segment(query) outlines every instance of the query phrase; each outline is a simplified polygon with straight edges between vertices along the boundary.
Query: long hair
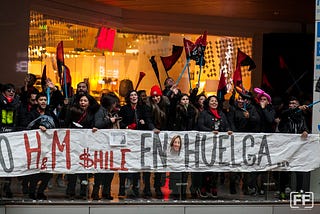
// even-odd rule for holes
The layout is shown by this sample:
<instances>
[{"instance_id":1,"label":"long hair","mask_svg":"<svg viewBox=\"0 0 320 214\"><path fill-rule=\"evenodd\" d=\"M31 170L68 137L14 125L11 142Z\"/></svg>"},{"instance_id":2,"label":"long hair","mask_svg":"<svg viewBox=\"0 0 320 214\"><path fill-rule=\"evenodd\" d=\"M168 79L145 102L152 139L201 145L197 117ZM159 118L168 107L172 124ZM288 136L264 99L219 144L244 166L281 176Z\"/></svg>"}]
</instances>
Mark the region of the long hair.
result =
<instances>
[{"instance_id":1,"label":"long hair","mask_svg":"<svg viewBox=\"0 0 320 214\"><path fill-rule=\"evenodd\" d=\"M170 151L171 153L175 153L177 152L173 150L173 145L175 140L178 139L180 140L180 144L179 151L178 150L177 154L180 155L180 153L182 145L182 140L180 136L181 135L176 135L171 139L170 144Z\"/></svg>"},{"instance_id":2,"label":"long hair","mask_svg":"<svg viewBox=\"0 0 320 214\"><path fill-rule=\"evenodd\" d=\"M76 100L75 105L70 108L70 110L73 114L74 116L83 114L84 110L80 108L80 100L82 97L86 97L88 99L89 103L89 105L87 111L92 114L96 113L98 111L99 107L99 105L97 101L90 95L85 93L85 94L82 95L77 97Z\"/></svg>"},{"instance_id":3,"label":"long hair","mask_svg":"<svg viewBox=\"0 0 320 214\"><path fill-rule=\"evenodd\" d=\"M130 97L131 93L135 92L137 95L139 99L138 92L135 90L131 90L129 91L128 92L125 97L125 100L126 104L130 104Z\"/></svg>"},{"instance_id":4,"label":"long hair","mask_svg":"<svg viewBox=\"0 0 320 214\"><path fill-rule=\"evenodd\" d=\"M221 109L221 102L220 104L218 97L216 95L212 95L210 96L205 100L204 105L204 109L208 110L209 108L209 103L210 99L214 97L215 98L216 98L218 102L218 106L217 109Z\"/></svg>"},{"instance_id":5,"label":"long hair","mask_svg":"<svg viewBox=\"0 0 320 214\"><path fill-rule=\"evenodd\" d=\"M149 98L150 100L150 105L152 113L152 115L154 119L154 125L158 128L163 127L167 122L167 109L169 102L168 98L165 96L161 96L161 99L159 103L158 104L154 103L151 97Z\"/></svg>"}]
</instances>

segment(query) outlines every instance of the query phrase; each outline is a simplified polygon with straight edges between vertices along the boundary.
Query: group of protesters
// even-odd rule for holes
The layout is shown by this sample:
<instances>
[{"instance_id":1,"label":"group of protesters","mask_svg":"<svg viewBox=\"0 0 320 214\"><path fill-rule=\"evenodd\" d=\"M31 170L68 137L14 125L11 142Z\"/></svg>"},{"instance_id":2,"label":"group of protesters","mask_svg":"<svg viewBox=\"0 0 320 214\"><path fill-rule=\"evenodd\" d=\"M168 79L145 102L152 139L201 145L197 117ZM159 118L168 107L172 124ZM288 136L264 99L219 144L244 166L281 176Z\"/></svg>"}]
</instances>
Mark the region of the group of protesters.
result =
<instances>
[{"instance_id":1,"label":"group of protesters","mask_svg":"<svg viewBox=\"0 0 320 214\"><path fill-rule=\"evenodd\" d=\"M175 131L185 131L194 130L212 132L216 135L220 132L225 132L231 135L235 132L263 132L268 133L277 132L301 134L302 137L307 137L309 132L304 113L308 110L308 106L300 104L296 97L288 98L288 108L277 108L272 105L272 99L269 94L261 89L256 88L253 93L242 88L236 88L229 100L213 95L207 97L204 92L198 94L198 88L190 89L190 94L182 93L173 79L169 77L164 82L164 90L158 85L154 85L149 92L145 90L128 90L123 106L119 98L114 92L105 93L101 95L99 102L89 94L87 82L78 82L75 94L66 99L58 88L48 78L44 84L41 92L34 87L36 76L32 74L27 74L24 85L17 94L14 84L7 84L1 85L0 107L1 111L1 117L0 132L10 132L31 129L39 129L44 132L48 129L55 128L76 128L90 129L94 132L100 129L118 129L149 130L157 134L164 130ZM265 172L244 173L188 172L154 172L152 181L151 172L141 172L129 173L119 172L118 198L128 197L135 198L142 196L146 198L155 197L159 199L163 198L162 188L165 184L166 179L169 179L170 198L177 200L187 200L187 187L190 186L191 198L216 199L218 195L218 188L219 182L224 182L225 174L228 174L230 194L236 194L238 190L249 195L263 194L265 190L263 183L267 176ZM111 192L114 173L105 173L85 174L66 174L66 196L72 200L78 197L85 199L90 198L94 200L113 200ZM40 173L20 177L23 194L34 200L43 200L47 199L45 191L53 175L45 173ZM288 188L301 189L301 173L296 173L298 187L292 187L290 181L291 172L281 172L281 177L277 180L280 199L285 199L289 193ZM6 197L12 197L11 186L11 178L6 178L3 191ZM179 152L181 147L181 138L175 137L171 143L172 147L170 151ZM90 178L94 179L92 195L88 196L88 182ZM76 184L80 182L80 195L76 197ZM130 189L126 191L126 185L130 180ZM190 185L188 185L189 175L191 179ZM239 190L240 179L242 184ZM153 184L153 192L150 184Z\"/></svg>"}]
</instances>

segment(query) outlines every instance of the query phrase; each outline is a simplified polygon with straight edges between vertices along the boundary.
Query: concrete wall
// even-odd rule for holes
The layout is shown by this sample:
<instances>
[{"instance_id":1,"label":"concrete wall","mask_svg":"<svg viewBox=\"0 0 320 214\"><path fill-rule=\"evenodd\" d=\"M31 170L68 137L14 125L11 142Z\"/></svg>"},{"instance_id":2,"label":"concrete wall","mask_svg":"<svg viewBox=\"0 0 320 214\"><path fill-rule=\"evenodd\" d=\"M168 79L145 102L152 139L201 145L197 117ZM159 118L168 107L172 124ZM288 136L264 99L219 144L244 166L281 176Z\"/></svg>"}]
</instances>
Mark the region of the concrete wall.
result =
<instances>
[{"instance_id":1,"label":"concrete wall","mask_svg":"<svg viewBox=\"0 0 320 214\"><path fill-rule=\"evenodd\" d=\"M1 76L0 83L12 83L18 86L22 86L25 75L28 70L28 57L27 53L29 40L29 0L11 0L4 2L0 8L0 45L1 49L0 54L0 60L1 64L0 73Z\"/></svg>"}]
</instances>

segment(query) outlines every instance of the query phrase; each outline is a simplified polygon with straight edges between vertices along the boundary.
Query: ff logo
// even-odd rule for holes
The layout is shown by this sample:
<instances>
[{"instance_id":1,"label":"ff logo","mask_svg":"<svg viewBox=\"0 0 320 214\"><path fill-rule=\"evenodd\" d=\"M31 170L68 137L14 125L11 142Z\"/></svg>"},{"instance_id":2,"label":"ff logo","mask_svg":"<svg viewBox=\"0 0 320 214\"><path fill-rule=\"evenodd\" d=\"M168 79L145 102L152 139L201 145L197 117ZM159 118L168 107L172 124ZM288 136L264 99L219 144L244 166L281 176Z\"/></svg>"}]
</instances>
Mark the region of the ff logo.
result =
<instances>
[{"instance_id":1,"label":"ff logo","mask_svg":"<svg viewBox=\"0 0 320 214\"><path fill-rule=\"evenodd\" d=\"M303 192L303 190L299 191L301 192L291 192L290 195L290 207L293 209L312 209L314 205L314 193L312 192Z\"/></svg>"}]
</instances>

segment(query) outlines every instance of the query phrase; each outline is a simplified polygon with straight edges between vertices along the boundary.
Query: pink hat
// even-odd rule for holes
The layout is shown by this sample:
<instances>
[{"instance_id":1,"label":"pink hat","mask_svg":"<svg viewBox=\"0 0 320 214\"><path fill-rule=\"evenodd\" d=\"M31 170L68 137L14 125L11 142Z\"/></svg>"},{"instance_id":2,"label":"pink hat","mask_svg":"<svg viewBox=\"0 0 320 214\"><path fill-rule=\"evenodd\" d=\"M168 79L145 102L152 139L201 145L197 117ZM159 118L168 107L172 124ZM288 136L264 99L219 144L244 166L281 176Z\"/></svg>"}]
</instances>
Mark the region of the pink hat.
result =
<instances>
[{"instance_id":1,"label":"pink hat","mask_svg":"<svg viewBox=\"0 0 320 214\"><path fill-rule=\"evenodd\" d=\"M257 98L259 99L263 96L265 96L270 104L271 104L272 99L271 99L270 95L263 91L262 89L258 88L254 88L254 92L257 93Z\"/></svg>"},{"instance_id":2,"label":"pink hat","mask_svg":"<svg viewBox=\"0 0 320 214\"><path fill-rule=\"evenodd\" d=\"M151 98L153 96L162 96L162 92L159 86L157 85L153 85L155 86L152 86L150 93Z\"/></svg>"}]
</instances>

